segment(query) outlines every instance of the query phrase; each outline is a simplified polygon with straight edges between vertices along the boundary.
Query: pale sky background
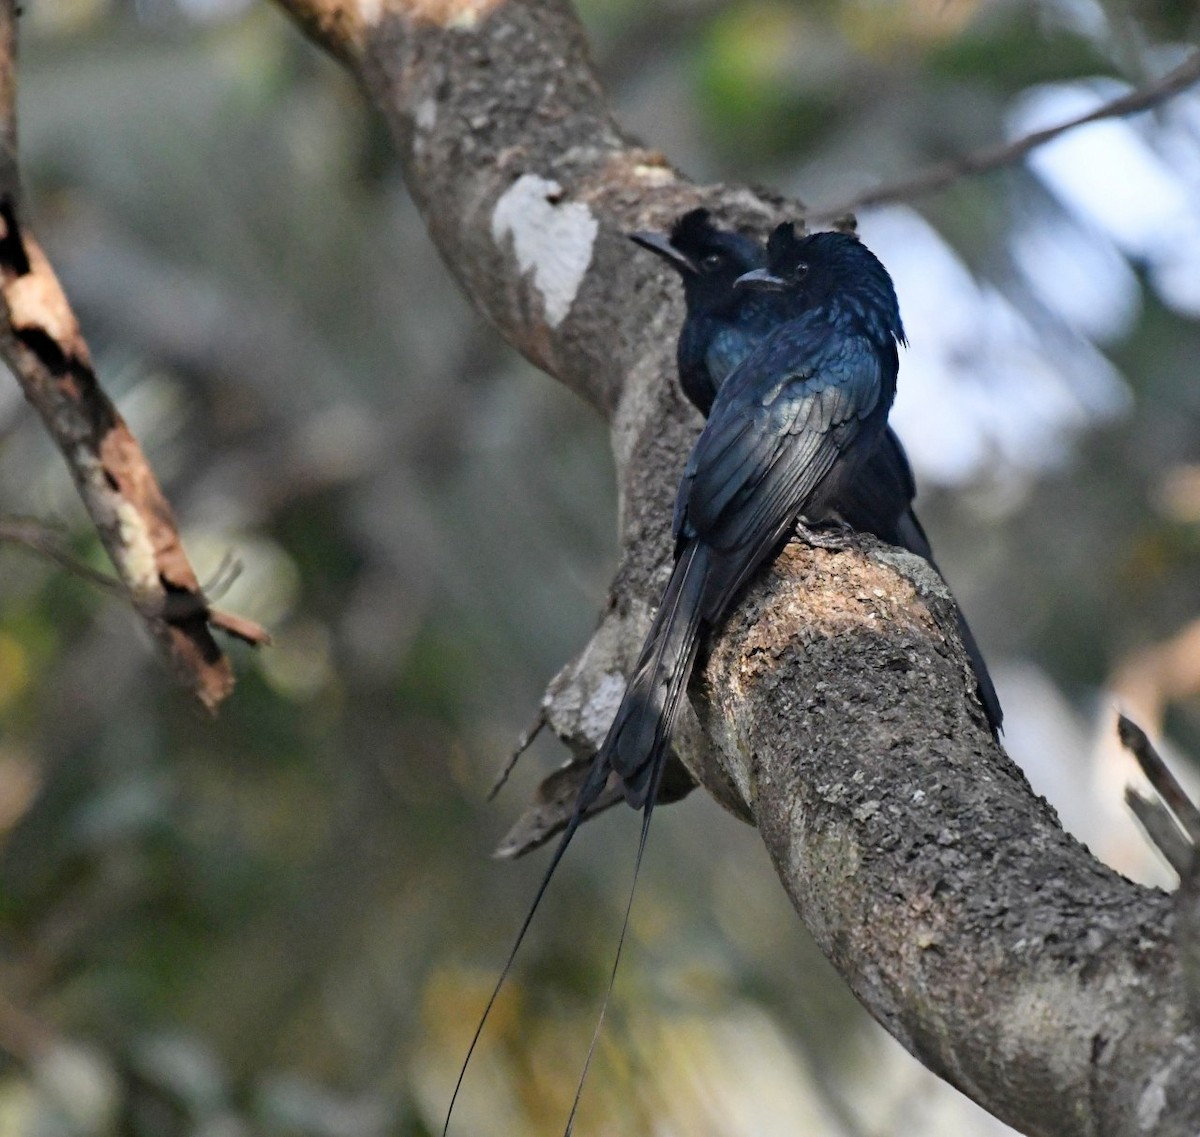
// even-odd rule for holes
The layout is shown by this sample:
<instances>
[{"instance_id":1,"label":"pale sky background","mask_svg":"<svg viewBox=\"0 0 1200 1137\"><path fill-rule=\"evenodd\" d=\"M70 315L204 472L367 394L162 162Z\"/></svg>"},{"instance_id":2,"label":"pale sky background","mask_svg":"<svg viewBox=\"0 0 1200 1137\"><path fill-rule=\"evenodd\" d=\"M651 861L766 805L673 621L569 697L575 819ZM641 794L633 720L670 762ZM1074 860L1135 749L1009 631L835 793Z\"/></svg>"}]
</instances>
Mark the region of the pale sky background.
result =
<instances>
[{"instance_id":1,"label":"pale sky background","mask_svg":"<svg viewBox=\"0 0 1200 1137\"><path fill-rule=\"evenodd\" d=\"M878 252L894 276L907 328L916 333L902 363L901 380L892 421L907 446L921 481L953 487L979 479L1022 478L1060 465L1077 433L1134 410L1128 385L1099 349L1121 340L1141 311L1140 288L1129 261L1144 265L1149 281L1165 304L1187 316L1200 315L1200 96L1189 91L1156 112L1083 126L1032 152L1028 166L1059 209L1056 216L1043 209L1015 218L1010 231L1010 253L1021 284L1042 304L1050 321L1038 320L996 286L975 278L952 248L911 207L891 206L866 212L860 221L863 238ZM1008 118L1010 138L1080 115L1128 91L1128 86L1107 79L1032 87L1012 108Z\"/></svg>"}]
</instances>

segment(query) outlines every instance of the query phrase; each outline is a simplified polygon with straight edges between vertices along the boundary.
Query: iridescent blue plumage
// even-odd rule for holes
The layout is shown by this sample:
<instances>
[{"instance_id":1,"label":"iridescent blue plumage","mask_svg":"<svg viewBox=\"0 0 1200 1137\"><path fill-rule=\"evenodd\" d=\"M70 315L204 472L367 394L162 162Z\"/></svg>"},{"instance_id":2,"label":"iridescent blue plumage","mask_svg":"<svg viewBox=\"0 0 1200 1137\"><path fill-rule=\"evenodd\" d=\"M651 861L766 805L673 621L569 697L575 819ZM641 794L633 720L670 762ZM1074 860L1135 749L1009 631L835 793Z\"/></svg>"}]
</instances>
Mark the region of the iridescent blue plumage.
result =
<instances>
[{"instance_id":1,"label":"iridescent blue plumage","mask_svg":"<svg viewBox=\"0 0 1200 1137\"><path fill-rule=\"evenodd\" d=\"M714 227L705 211L697 210L678 220L668 237L641 233L636 238L675 267L683 280L688 314L681 329L677 351L681 384L689 398L707 415L718 387L740 362L788 318L788 306L797 303L779 293L734 289L732 263L709 264L705 254L719 248L727 261L743 265L748 272L765 265L767 254L755 241ZM889 427L864 460L857 477L840 480L829 513L859 531L872 533L889 543L908 549L936 566L929 541L911 506L917 489L903 446ZM885 270L866 264L860 291L843 295L845 318L861 325L865 335L887 348L888 341L905 342L893 287ZM992 730L999 731L1003 715L987 667L966 621L959 615L959 629L977 679L977 690ZM839 250L853 249L840 234L830 233L804 238L817 250L828 250L829 256L818 255L818 268L827 261L825 271L838 273ZM779 229L771 240L778 246L786 230ZM807 293L819 291L820 281L812 281Z\"/></svg>"},{"instance_id":2,"label":"iridescent blue plumage","mask_svg":"<svg viewBox=\"0 0 1200 1137\"><path fill-rule=\"evenodd\" d=\"M769 273L760 269L741 278L751 288L771 288L782 323L753 349L719 387L706 425L687 462L675 507L676 562L659 611L597 761L620 774L629 803L651 807L667 749L703 628L719 621L744 585L794 528L798 519L821 520L832 515L841 490L851 484L882 435L895 390L898 367L897 346L904 334L890 277L872 253L856 239L835 233L797 239L790 226L777 229L768 246Z\"/></svg>"}]
</instances>

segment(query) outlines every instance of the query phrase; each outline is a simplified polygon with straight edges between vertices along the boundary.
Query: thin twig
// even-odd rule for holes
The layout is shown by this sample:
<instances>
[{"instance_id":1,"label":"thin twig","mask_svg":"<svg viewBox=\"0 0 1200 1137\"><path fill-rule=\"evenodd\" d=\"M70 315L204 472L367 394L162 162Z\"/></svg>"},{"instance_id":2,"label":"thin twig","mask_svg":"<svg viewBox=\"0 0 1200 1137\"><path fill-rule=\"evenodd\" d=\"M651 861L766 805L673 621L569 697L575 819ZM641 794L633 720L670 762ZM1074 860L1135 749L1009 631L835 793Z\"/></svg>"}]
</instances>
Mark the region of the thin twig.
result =
<instances>
[{"instance_id":1,"label":"thin twig","mask_svg":"<svg viewBox=\"0 0 1200 1137\"><path fill-rule=\"evenodd\" d=\"M74 557L58 535L41 523L27 519L0 518L0 541L21 546L45 558L64 570L113 595L127 596L126 588L120 580L93 568ZM178 623L203 615L211 627L217 628L253 646L269 645L272 641L268 631L252 620L210 607L203 594L199 598L189 593L168 593L164 598L163 607L156 615L169 622ZM241 572L240 562L227 552L214 576L214 585L227 589Z\"/></svg>"},{"instance_id":2,"label":"thin twig","mask_svg":"<svg viewBox=\"0 0 1200 1137\"><path fill-rule=\"evenodd\" d=\"M0 542L19 545L35 553L66 571L107 592L123 596L125 592L124 586L117 578L89 566L72 555L59 536L40 522L19 518L0 518Z\"/></svg>"},{"instance_id":3,"label":"thin twig","mask_svg":"<svg viewBox=\"0 0 1200 1137\"><path fill-rule=\"evenodd\" d=\"M209 579L203 585L203 592L210 600L219 598L225 595L241 575L244 567L240 559L235 556L231 551L226 550L217 568Z\"/></svg>"},{"instance_id":4,"label":"thin twig","mask_svg":"<svg viewBox=\"0 0 1200 1137\"><path fill-rule=\"evenodd\" d=\"M487 800L492 801L504 786L520 758L547 724L545 708L539 708L536 718L522 733L518 739L516 747L495 779L487 795Z\"/></svg>"},{"instance_id":5,"label":"thin twig","mask_svg":"<svg viewBox=\"0 0 1200 1137\"><path fill-rule=\"evenodd\" d=\"M930 168L907 179L864 192L837 206L810 212L805 219L810 224L832 222L866 207L918 197L945 188L963 177L1014 164L1034 149L1073 129L1099 120L1126 116L1150 109L1200 81L1200 52L1195 52L1182 64L1151 83L1110 101L1091 111L1050 127L1035 131L1010 143L998 144L961 156Z\"/></svg>"}]
</instances>

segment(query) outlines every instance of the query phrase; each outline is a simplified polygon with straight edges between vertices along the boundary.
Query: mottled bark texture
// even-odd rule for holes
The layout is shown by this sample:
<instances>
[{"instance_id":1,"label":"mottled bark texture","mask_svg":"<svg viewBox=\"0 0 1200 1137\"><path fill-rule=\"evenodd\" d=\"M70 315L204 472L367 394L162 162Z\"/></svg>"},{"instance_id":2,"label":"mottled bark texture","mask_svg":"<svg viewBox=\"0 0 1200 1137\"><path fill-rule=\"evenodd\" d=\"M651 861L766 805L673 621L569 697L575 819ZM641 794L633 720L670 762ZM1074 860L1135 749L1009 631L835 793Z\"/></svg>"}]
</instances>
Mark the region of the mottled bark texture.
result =
<instances>
[{"instance_id":1,"label":"mottled bark texture","mask_svg":"<svg viewBox=\"0 0 1200 1137\"><path fill-rule=\"evenodd\" d=\"M1170 896L1125 882L1067 836L985 729L944 586L924 562L864 538L844 553L789 546L716 635L691 687L694 715L677 749L706 788L757 824L800 915L871 1013L923 1061L1003 1119L1032 1135L1195 1134L1200 1130L1199 1034L1188 1013ZM671 496L699 421L675 388L671 347L681 315L677 286L657 261L630 248L625 232L662 226L684 209L704 203L726 222L761 233L796 209L744 189L694 187L622 133L607 112L574 14L563 0L280 0L307 32L349 66L392 126L413 194L448 265L506 338L605 415L611 427L620 491L621 560L595 637L548 691L547 719L577 754L590 755L608 724L668 569Z\"/></svg>"},{"instance_id":2,"label":"mottled bark texture","mask_svg":"<svg viewBox=\"0 0 1200 1137\"><path fill-rule=\"evenodd\" d=\"M215 625L251 642L264 642L267 634L247 620L212 613L184 550L169 506L136 439L100 385L78 324L50 263L22 219L16 141L16 9L13 0L0 0L0 354L62 453L87 510L135 608L175 675L211 711L233 690L233 672L210 631Z\"/></svg>"}]
</instances>

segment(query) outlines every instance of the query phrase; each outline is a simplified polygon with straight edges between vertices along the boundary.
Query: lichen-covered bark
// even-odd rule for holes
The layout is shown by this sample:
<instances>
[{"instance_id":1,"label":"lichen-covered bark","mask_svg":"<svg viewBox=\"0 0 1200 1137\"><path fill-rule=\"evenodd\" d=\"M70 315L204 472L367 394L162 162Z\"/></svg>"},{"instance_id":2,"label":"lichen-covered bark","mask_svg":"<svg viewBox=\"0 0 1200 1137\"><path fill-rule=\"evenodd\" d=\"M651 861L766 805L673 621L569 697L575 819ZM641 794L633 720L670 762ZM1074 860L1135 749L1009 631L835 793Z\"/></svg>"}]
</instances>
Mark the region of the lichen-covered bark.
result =
<instances>
[{"instance_id":1,"label":"lichen-covered bark","mask_svg":"<svg viewBox=\"0 0 1200 1137\"><path fill-rule=\"evenodd\" d=\"M1003 1119L1030 1134L1194 1134L1200 1130L1197 1030L1188 1017L1169 896L1133 885L1098 863L1063 831L987 731L942 584L924 562L865 540L838 554L790 545L716 636L690 690L697 711L676 748L705 787L758 825L790 897L822 946L873 1015L927 1064ZM609 601L593 640L547 691L546 718L577 754L590 754L602 736L668 570L670 502L699 421L673 384L672 344L681 314L674 281L624 240L630 229L661 227L683 210L704 203L726 222L762 233L799 209L740 188L690 186L660 156L641 149L614 124L591 70L581 30L564 0L280 0L307 32L348 64L392 126L414 196L450 268L507 339L605 415L611 427L620 491L621 554Z\"/></svg>"},{"instance_id":2,"label":"lichen-covered bark","mask_svg":"<svg viewBox=\"0 0 1200 1137\"><path fill-rule=\"evenodd\" d=\"M1172 930L1172 898L1132 884L1101 865L1060 827L1052 810L1032 794L1021 772L997 750L970 705L961 700L963 660L947 647L949 599L911 560L873 546L865 558L790 547L717 639L704 674L703 718L727 754L737 755L757 824L791 898L823 950L874 1014L914 1055L1025 1133L1194 1133L1197 1119L1196 1041Z\"/></svg>"}]
</instances>

